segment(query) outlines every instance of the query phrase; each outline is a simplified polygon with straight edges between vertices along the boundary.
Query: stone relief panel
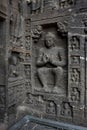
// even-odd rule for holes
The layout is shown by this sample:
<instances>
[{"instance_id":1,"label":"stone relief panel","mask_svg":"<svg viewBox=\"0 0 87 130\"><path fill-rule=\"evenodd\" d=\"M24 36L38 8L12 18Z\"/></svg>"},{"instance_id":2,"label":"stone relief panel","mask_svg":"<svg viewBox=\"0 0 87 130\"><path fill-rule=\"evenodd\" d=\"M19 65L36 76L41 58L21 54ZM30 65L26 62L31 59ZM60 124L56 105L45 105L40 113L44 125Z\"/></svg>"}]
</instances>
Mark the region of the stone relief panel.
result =
<instances>
[{"instance_id":1,"label":"stone relief panel","mask_svg":"<svg viewBox=\"0 0 87 130\"><path fill-rule=\"evenodd\" d=\"M25 71L24 69L26 78L27 79L31 80L31 66L27 64L26 66L25 64Z\"/></svg>"},{"instance_id":2,"label":"stone relief panel","mask_svg":"<svg viewBox=\"0 0 87 130\"><path fill-rule=\"evenodd\" d=\"M68 102L63 102L61 109L61 116L68 117L72 117L72 108Z\"/></svg>"},{"instance_id":3,"label":"stone relief panel","mask_svg":"<svg viewBox=\"0 0 87 130\"><path fill-rule=\"evenodd\" d=\"M69 90L68 94L69 92L69 97L70 101L74 103L75 106L75 102L77 104L82 102L84 102L80 100L84 100L83 94L85 90L85 87L84 82L85 84L84 78L84 74L86 73L82 73L85 71L85 68L83 67L83 69L81 69L81 66L86 66L85 65L85 61L84 63L82 60L85 56L83 52L82 50L81 52L81 47L82 49L85 42L84 39L85 39L84 35L83 38L81 35L75 34L70 33L69 36L69 50L68 48L69 52L68 51L69 59ZM82 44L83 42L83 46ZM84 87L81 87L82 86Z\"/></svg>"},{"instance_id":4,"label":"stone relief panel","mask_svg":"<svg viewBox=\"0 0 87 130\"><path fill-rule=\"evenodd\" d=\"M32 87L31 82L31 21L28 17L28 19L25 19L25 54L24 65L25 79L25 84L26 92L30 92L31 90L31 85Z\"/></svg>"},{"instance_id":5,"label":"stone relief panel","mask_svg":"<svg viewBox=\"0 0 87 130\"><path fill-rule=\"evenodd\" d=\"M10 44L11 46L9 47L16 47L14 46L23 48L24 47L23 42L23 33L24 25L23 10L23 2L19 0L15 2L14 1L10 1L9 5L10 7L10 13L9 11L10 15L9 13L10 17L10 22L9 20L10 24L9 23L10 30Z\"/></svg>"},{"instance_id":6,"label":"stone relief panel","mask_svg":"<svg viewBox=\"0 0 87 130\"><path fill-rule=\"evenodd\" d=\"M61 8L65 8L70 7L73 3L74 5L74 0L59 0L60 9Z\"/></svg>"},{"instance_id":7,"label":"stone relief panel","mask_svg":"<svg viewBox=\"0 0 87 130\"><path fill-rule=\"evenodd\" d=\"M19 55L15 53L11 54L11 56L9 58L9 81L11 79L15 79L21 77L20 72L21 74L20 66L19 62L20 64L19 59Z\"/></svg>"},{"instance_id":8,"label":"stone relief panel","mask_svg":"<svg viewBox=\"0 0 87 130\"><path fill-rule=\"evenodd\" d=\"M46 106L44 101L43 96L39 95L35 95L31 93L27 93L25 102L29 105L29 112L34 112L32 114L35 112L39 114L43 113L43 115L46 110ZM32 110L32 108L33 108L33 109Z\"/></svg>"},{"instance_id":9,"label":"stone relief panel","mask_svg":"<svg viewBox=\"0 0 87 130\"><path fill-rule=\"evenodd\" d=\"M77 52L80 48L80 42L78 36L73 36L71 39L71 47L72 51L76 51L77 49Z\"/></svg>"},{"instance_id":10,"label":"stone relief panel","mask_svg":"<svg viewBox=\"0 0 87 130\"><path fill-rule=\"evenodd\" d=\"M57 30L60 35L65 36L66 36L68 32L67 28L68 22L67 21L63 21L63 22L58 21L57 24L57 26L58 30Z\"/></svg>"},{"instance_id":11,"label":"stone relief panel","mask_svg":"<svg viewBox=\"0 0 87 130\"><path fill-rule=\"evenodd\" d=\"M71 101L74 102L79 103L80 101L80 90L77 89L79 88L75 88L73 87L71 91Z\"/></svg>"},{"instance_id":12,"label":"stone relief panel","mask_svg":"<svg viewBox=\"0 0 87 130\"><path fill-rule=\"evenodd\" d=\"M73 68L71 72L71 82L74 83L79 84L80 80L80 73L78 69L74 68Z\"/></svg>"},{"instance_id":13,"label":"stone relief panel","mask_svg":"<svg viewBox=\"0 0 87 130\"><path fill-rule=\"evenodd\" d=\"M65 39L65 43L63 43L62 39L60 37L60 41L62 41L62 45L63 44L65 45L59 46L57 45L59 44L61 45L61 43L58 43L57 43L58 38L57 37L58 35L56 31L54 32L50 32L49 29L47 33L41 33L43 34L39 41L38 39L37 45L33 40L32 51L32 69L32 82L33 88L35 91L50 92L54 93L58 93L62 94L65 93L67 85L63 85L62 83L63 79L66 83L68 81L66 80L65 80L67 76L67 60L66 47L65 49L66 44L66 40ZM55 31L55 28L54 29Z\"/></svg>"},{"instance_id":14,"label":"stone relief panel","mask_svg":"<svg viewBox=\"0 0 87 130\"><path fill-rule=\"evenodd\" d=\"M30 36L26 36L25 39L26 41L25 46L26 50L30 50Z\"/></svg>"},{"instance_id":15,"label":"stone relief panel","mask_svg":"<svg viewBox=\"0 0 87 130\"><path fill-rule=\"evenodd\" d=\"M47 101L46 108L46 113L49 115L56 116L57 115L56 112L57 114L57 109L56 105L53 101L49 101L48 103Z\"/></svg>"},{"instance_id":16,"label":"stone relief panel","mask_svg":"<svg viewBox=\"0 0 87 130\"><path fill-rule=\"evenodd\" d=\"M37 27L36 25L32 31L32 37L35 43L37 43L40 38L41 38L42 32L42 26L38 25Z\"/></svg>"},{"instance_id":17,"label":"stone relief panel","mask_svg":"<svg viewBox=\"0 0 87 130\"><path fill-rule=\"evenodd\" d=\"M23 61L24 66L25 82L25 86L21 79L20 82L14 82L9 85L8 97L9 107L14 106L14 104L19 104L23 99L23 93L26 87L26 102L30 111L32 115L36 114L37 115L41 115L42 118L44 115L53 119L53 115L56 120L60 120L68 118L72 120L72 117L77 119L79 112L84 111L84 105L82 106L78 105L84 101L84 94L86 86L84 81L86 77L83 75L85 74L84 69L85 68L84 63L86 59L84 61L85 56L83 50L84 46L81 46L86 43L81 41L82 37L78 33L79 27L81 23L79 25L79 19L77 23L75 23L75 19L78 15L69 16L73 18L69 18L68 16L63 17L63 20L59 20L66 14L68 14L73 11L73 6L76 2L73 0L27 0L29 10L28 14L31 19L25 19L25 34L23 35L23 24L21 2L19 0L18 7L18 15L12 15L10 19L10 25L11 23L10 32L12 29L10 40L11 47L18 47L17 53L20 53L19 50L24 48L25 53L24 54L24 63ZM19 56L15 58L12 56L13 61L9 65L9 79L15 79L19 78L23 74L19 72L20 68L18 62L16 62L19 58ZM47 14L51 14L50 11L53 11L53 19L46 21L45 16L47 17ZM87 31L86 26L86 20L84 23L84 28L82 27L84 30L85 35ZM69 35L68 31L77 32L77 34L74 33ZM69 25L71 24L66 19L73 21L73 25ZM57 17L61 12L61 18ZM41 15L37 17L38 13L42 13ZM23 36L25 36L25 41L23 41ZM57 22L55 26L54 24L55 20ZM47 24L45 23L50 23L53 22L53 24ZM73 28L75 24L76 28ZM68 49L68 55L66 52ZM21 18L19 15L20 12ZM44 14L41 12L45 12ZM65 103L65 99L67 99ZM36 20L35 17L33 17L36 16ZM32 34L32 39L31 37ZM22 68L21 71L22 73ZM31 28L32 25L32 29Z\"/></svg>"},{"instance_id":18,"label":"stone relief panel","mask_svg":"<svg viewBox=\"0 0 87 130\"><path fill-rule=\"evenodd\" d=\"M81 65L80 64L80 56L73 56L75 55L71 56L71 64L77 66Z\"/></svg>"},{"instance_id":19,"label":"stone relief panel","mask_svg":"<svg viewBox=\"0 0 87 130\"><path fill-rule=\"evenodd\" d=\"M26 63L30 63L31 61L31 57L30 53L26 53L25 57L25 61Z\"/></svg>"},{"instance_id":20,"label":"stone relief panel","mask_svg":"<svg viewBox=\"0 0 87 130\"><path fill-rule=\"evenodd\" d=\"M75 0L47 0L49 1L45 0L27 0L27 4L29 9L29 12L32 14L36 14L49 11L51 11L55 10L53 11L58 10L64 8L68 8L72 6L73 5L75 5Z\"/></svg>"}]
</instances>

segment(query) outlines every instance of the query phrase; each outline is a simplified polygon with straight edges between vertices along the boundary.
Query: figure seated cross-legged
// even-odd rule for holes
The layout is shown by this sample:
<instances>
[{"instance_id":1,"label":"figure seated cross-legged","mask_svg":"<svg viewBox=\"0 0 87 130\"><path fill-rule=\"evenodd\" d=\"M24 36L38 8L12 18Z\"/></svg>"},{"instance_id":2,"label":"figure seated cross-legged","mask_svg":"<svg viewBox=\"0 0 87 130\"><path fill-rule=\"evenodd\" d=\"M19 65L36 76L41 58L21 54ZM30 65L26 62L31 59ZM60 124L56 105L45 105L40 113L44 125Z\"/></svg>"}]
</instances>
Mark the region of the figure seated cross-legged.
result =
<instances>
[{"instance_id":1,"label":"figure seated cross-legged","mask_svg":"<svg viewBox=\"0 0 87 130\"><path fill-rule=\"evenodd\" d=\"M64 51L64 49L60 48L55 46L55 43L56 39L54 34L49 32L48 35L47 33L44 41L45 45L45 48L41 48L39 51L39 55L37 61L38 70L38 74L39 80L40 80L42 85L43 85L43 89L46 91L49 91L49 88L47 82L48 78L47 80L46 75L49 71L53 74L55 81L55 85L53 89L53 92L58 92L58 93L62 92L62 89L59 84L60 84L61 79L62 81L63 72L63 68L66 64L65 56Z\"/></svg>"}]
</instances>

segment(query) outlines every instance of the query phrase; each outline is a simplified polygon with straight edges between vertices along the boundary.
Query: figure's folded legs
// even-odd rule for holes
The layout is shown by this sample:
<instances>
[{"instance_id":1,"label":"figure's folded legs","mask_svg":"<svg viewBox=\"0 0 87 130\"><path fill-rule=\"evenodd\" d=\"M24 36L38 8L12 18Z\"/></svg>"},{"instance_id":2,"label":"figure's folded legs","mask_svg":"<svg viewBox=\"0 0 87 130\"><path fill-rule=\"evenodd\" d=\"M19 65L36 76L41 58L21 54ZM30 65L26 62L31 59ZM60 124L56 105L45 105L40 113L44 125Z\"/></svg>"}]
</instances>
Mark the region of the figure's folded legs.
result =
<instances>
[{"instance_id":1,"label":"figure's folded legs","mask_svg":"<svg viewBox=\"0 0 87 130\"><path fill-rule=\"evenodd\" d=\"M61 89L59 84L60 84L62 79L63 73L63 68L62 67L58 67L54 69L53 68L53 72L55 76L55 84L54 91L57 91L59 87L59 91Z\"/></svg>"},{"instance_id":2,"label":"figure's folded legs","mask_svg":"<svg viewBox=\"0 0 87 130\"><path fill-rule=\"evenodd\" d=\"M46 67L42 68L39 68L38 71L38 76L41 83L44 89L47 90L49 89L47 85L47 80L46 76L48 69L49 68L44 68Z\"/></svg>"}]
</instances>

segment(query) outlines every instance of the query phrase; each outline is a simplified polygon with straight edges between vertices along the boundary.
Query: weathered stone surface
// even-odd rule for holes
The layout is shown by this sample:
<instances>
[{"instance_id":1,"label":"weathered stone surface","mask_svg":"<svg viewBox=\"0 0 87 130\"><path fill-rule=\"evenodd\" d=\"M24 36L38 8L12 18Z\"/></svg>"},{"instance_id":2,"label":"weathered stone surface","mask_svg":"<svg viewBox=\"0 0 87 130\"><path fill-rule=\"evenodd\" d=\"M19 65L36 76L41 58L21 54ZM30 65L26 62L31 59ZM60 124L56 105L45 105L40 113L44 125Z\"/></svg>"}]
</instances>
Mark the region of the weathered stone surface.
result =
<instances>
[{"instance_id":1,"label":"weathered stone surface","mask_svg":"<svg viewBox=\"0 0 87 130\"><path fill-rule=\"evenodd\" d=\"M56 120L75 124L80 125L87 125L87 6L86 8L87 2L86 0L4 0L0 2L0 65L0 121L9 125L13 124L18 119L24 115L28 114L53 120Z\"/></svg>"}]
</instances>

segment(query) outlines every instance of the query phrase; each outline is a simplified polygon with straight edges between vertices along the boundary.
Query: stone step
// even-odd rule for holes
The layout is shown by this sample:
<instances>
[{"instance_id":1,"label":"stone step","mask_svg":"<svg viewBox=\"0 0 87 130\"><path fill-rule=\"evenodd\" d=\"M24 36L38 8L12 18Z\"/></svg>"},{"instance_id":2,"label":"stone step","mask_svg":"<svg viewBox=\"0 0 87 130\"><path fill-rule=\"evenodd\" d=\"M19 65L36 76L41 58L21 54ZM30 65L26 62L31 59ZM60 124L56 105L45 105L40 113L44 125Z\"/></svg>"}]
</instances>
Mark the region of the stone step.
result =
<instances>
[{"instance_id":1,"label":"stone step","mask_svg":"<svg viewBox=\"0 0 87 130\"><path fill-rule=\"evenodd\" d=\"M87 130L87 127L83 127L72 125L65 123L63 123L55 121L44 119L39 118L27 115L28 116L26 116L23 118L10 128L7 130Z\"/></svg>"}]
</instances>

